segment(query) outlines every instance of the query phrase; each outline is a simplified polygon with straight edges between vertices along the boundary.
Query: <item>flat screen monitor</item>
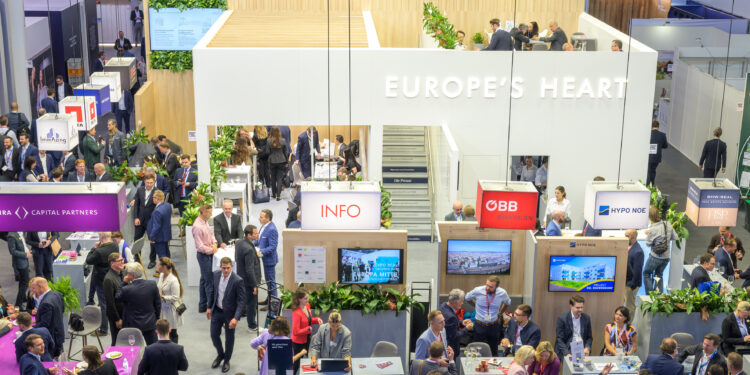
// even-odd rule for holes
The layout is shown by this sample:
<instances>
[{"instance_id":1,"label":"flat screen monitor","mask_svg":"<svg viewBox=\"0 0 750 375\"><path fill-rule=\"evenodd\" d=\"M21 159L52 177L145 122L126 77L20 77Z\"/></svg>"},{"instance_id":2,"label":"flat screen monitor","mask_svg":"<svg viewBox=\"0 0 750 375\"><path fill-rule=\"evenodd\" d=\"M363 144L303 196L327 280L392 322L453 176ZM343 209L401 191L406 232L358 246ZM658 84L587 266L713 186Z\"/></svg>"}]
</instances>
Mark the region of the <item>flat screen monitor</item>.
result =
<instances>
[{"instance_id":1,"label":"flat screen monitor","mask_svg":"<svg viewBox=\"0 0 750 375\"><path fill-rule=\"evenodd\" d=\"M207 8L198 8L182 10L175 8L163 8L159 9L149 8L149 26L151 46L151 50L192 50L223 12L221 9Z\"/></svg>"},{"instance_id":2,"label":"flat screen monitor","mask_svg":"<svg viewBox=\"0 0 750 375\"><path fill-rule=\"evenodd\" d=\"M616 256L550 256L549 283L548 290L551 292L614 292L614 285L616 265Z\"/></svg>"},{"instance_id":3,"label":"flat screen monitor","mask_svg":"<svg viewBox=\"0 0 750 375\"><path fill-rule=\"evenodd\" d=\"M338 268L339 279L342 283L355 284L403 284L403 249L370 249L340 248Z\"/></svg>"},{"instance_id":4,"label":"flat screen monitor","mask_svg":"<svg viewBox=\"0 0 750 375\"><path fill-rule=\"evenodd\" d=\"M509 274L511 261L511 240L448 240L447 253L447 274L464 275L486 275Z\"/></svg>"}]
</instances>

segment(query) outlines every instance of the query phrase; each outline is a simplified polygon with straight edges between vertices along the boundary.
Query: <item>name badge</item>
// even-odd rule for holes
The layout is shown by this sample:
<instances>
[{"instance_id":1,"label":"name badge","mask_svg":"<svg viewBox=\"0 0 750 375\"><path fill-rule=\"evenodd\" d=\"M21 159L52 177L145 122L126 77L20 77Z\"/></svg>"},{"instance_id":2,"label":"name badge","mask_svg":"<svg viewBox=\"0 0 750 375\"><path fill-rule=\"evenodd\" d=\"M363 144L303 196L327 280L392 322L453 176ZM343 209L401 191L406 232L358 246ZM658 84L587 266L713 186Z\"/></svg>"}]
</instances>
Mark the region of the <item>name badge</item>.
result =
<instances>
[{"instance_id":1,"label":"name badge","mask_svg":"<svg viewBox=\"0 0 750 375\"><path fill-rule=\"evenodd\" d=\"M657 154L658 149L658 145L656 144L650 144L649 147L649 154Z\"/></svg>"}]
</instances>

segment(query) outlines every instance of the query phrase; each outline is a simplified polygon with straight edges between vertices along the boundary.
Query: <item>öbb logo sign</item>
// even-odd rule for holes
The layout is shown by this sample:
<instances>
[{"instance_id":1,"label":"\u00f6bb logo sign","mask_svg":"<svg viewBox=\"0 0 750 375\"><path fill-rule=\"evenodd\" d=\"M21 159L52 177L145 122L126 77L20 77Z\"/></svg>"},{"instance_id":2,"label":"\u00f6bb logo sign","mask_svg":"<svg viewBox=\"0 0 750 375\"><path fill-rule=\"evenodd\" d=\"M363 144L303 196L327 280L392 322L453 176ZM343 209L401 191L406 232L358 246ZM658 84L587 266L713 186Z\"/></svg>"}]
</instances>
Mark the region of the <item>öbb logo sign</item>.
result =
<instances>
[{"instance_id":1,"label":"\u00f6bb logo sign","mask_svg":"<svg viewBox=\"0 0 750 375\"><path fill-rule=\"evenodd\" d=\"M485 207L489 212L496 211L501 211L514 212L518 210L518 203L515 201L490 200L489 200L485 203Z\"/></svg>"},{"instance_id":2,"label":"\u00f6bb logo sign","mask_svg":"<svg viewBox=\"0 0 750 375\"><path fill-rule=\"evenodd\" d=\"M343 217L356 218L361 214L361 210L360 206L355 204L351 205L342 204L330 206L326 204L321 204L321 217L325 218L330 217L345 218Z\"/></svg>"}]
</instances>

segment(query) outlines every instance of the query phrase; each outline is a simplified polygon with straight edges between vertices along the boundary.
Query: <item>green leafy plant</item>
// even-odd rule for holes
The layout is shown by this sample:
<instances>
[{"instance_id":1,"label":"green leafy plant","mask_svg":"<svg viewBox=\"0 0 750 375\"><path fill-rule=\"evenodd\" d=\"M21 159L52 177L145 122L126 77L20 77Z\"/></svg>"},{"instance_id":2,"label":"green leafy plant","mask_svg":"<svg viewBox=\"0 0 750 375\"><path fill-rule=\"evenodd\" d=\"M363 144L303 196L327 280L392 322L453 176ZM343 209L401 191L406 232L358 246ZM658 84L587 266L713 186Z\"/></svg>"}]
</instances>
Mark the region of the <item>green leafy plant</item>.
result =
<instances>
[{"instance_id":1,"label":"green leafy plant","mask_svg":"<svg viewBox=\"0 0 750 375\"><path fill-rule=\"evenodd\" d=\"M424 306L414 298L421 294L408 294L389 287L382 288L378 285L362 285L355 288L350 284L342 284L335 282L310 292L309 303L318 315L334 309L341 310L360 310L362 315L375 313L388 310L387 298L392 295L396 300L396 314L414 307L424 312ZM282 304L284 309L289 309L292 303L293 290L282 289Z\"/></svg>"},{"instance_id":2,"label":"green leafy plant","mask_svg":"<svg viewBox=\"0 0 750 375\"><path fill-rule=\"evenodd\" d=\"M739 301L745 301L749 299L747 293L743 288L738 288L728 293L722 293L718 290L706 291L700 293L696 288L685 288L687 289L675 290L666 293L662 293L658 291L653 291L649 293L649 299L641 301L640 306L644 315L648 313L668 316L676 312L684 312L689 313L701 311L711 315L718 313L730 313L735 310Z\"/></svg>"},{"instance_id":3,"label":"green leafy plant","mask_svg":"<svg viewBox=\"0 0 750 375\"><path fill-rule=\"evenodd\" d=\"M117 181L129 182L136 186L140 181L139 176L133 172L129 167L128 169L127 161L123 161L121 165L116 167L108 166L106 167L108 172L116 182Z\"/></svg>"},{"instance_id":4,"label":"green leafy plant","mask_svg":"<svg viewBox=\"0 0 750 375\"><path fill-rule=\"evenodd\" d=\"M391 193L385 189L381 181L380 185L381 195L381 227L388 229L391 227L392 220L391 205L392 207L391 197Z\"/></svg>"},{"instance_id":5,"label":"green leafy plant","mask_svg":"<svg viewBox=\"0 0 750 375\"><path fill-rule=\"evenodd\" d=\"M448 20L432 2L423 3L423 27L429 35L436 39L440 48L449 49L455 49L457 44L457 32L452 24L449 23Z\"/></svg>"},{"instance_id":6,"label":"green leafy plant","mask_svg":"<svg viewBox=\"0 0 750 375\"><path fill-rule=\"evenodd\" d=\"M139 143L149 143L150 141L149 135L145 131L146 129L145 126L139 129L132 132L127 135L124 144L125 149L130 146L135 145Z\"/></svg>"},{"instance_id":7,"label":"green leafy plant","mask_svg":"<svg viewBox=\"0 0 750 375\"><path fill-rule=\"evenodd\" d=\"M673 202L667 209L664 219L671 224L678 237L678 241L675 242L679 250L683 241L687 241L689 238L689 232L686 225L688 218L684 211L682 212L676 210L677 203ZM659 208L661 210L666 200L656 186L644 184L642 180L638 180L650 190L650 204L655 207Z\"/></svg>"},{"instance_id":8,"label":"green leafy plant","mask_svg":"<svg viewBox=\"0 0 750 375\"><path fill-rule=\"evenodd\" d=\"M62 277L56 278L54 282L48 280L48 285L52 291L56 291L62 294L64 306L64 313L79 312L81 309L78 290L73 287L70 277L66 276Z\"/></svg>"},{"instance_id":9,"label":"green leafy plant","mask_svg":"<svg viewBox=\"0 0 750 375\"><path fill-rule=\"evenodd\" d=\"M150 58L150 64L152 69L169 70L176 73L180 73L192 69L192 51L151 51Z\"/></svg>"},{"instance_id":10,"label":"green leafy plant","mask_svg":"<svg viewBox=\"0 0 750 375\"><path fill-rule=\"evenodd\" d=\"M484 38L482 34L478 32L472 36L472 40L474 44L483 44L484 42Z\"/></svg>"},{"instance_id":11,"label":"green leafy plant","mask_svg":"<svg viewBox=\"0 0 750 375\"><path fill-rule=\"evenodd\" d=\"M151 0L149 3L149 7L154 9L169 8L176 8L182 10L193 8L210 8L227 9L227 4L226 0Z\"/></svg>"}]
</instances>

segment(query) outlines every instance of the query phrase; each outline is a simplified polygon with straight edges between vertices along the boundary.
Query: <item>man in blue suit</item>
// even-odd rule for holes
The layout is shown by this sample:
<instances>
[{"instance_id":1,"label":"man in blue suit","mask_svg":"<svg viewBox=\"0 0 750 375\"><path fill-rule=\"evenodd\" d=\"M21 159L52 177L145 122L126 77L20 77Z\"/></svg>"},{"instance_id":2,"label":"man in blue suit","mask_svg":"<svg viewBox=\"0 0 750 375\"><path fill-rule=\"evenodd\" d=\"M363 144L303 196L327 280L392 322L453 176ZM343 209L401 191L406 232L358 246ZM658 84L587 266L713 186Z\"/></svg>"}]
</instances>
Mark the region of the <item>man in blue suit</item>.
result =
<instances>
[{"instance_id":1,"label":"man in blue suit","mask_svg":"<svg viewBox=\"0 0 750 375\"><path fill-rule=\"evenodd\" d=\"M43 327L33 328L31 315L25 311L18 314L16 321L21 335L15 340L15 348L16 360L20 361L21 357L28 352L25 343L27 337L33 334L39 335L43 339L46 350L40 357L41 361L48 362L54 361L50 353L50 352L54 351L55 345L54 341L49 331Z\"/></svg>"},{"instance_id":2,"label":"man in blue suit","mask_svg":"<svg viewBox=\"0 0 750 375\"><path fill-rule=\"evenodd\" d=\"M170 327L168 321L164 319L159 319L156 323L156 329L159 339L157 342L146 347L142 359L138 368L138 375L177 375L179 371L186 371L188 368L188 362L185 355L183 346L173 343L169 338Z\"/></svg>"},{"instance_id":3,"label":"man in blue suit","mask_svg":"<svg viewBox=\"0 0 750 375\"><path fill-rule=\"evenodd\" d=\"M164 192L158 190L153 193L153 200L155 207L147 226L147 232L150 242L159 258L166 256L170 258L169 243L172 239L171 226L171 218L172 208L169 203L164 202L165 197Z\"/></svg>"},{"instance_id":4,"label":"man in blue suit","mask_svg":"<svg viewBox=\"0 0 750 375\"><path fill-rule=\"evenodd\" d=\"M669 337L663 339L660 348L661 354L649 354L645 363L641 366L641 370L646 369L657 375L683 375L684 371L684 367L675 358L677 355L677 344L675 340Z\"/></svg>"},{"instance_id":5,"label":"man in blue suit","mask_svg":"<svg viewBox=\"0 0 750 375\"><path fill-rule=\"evenodd\" d=\"M259 231L259 239L253 243L258 249L258 253L263 259L263 263L264 273L269 293L269 301L270 295L277 296L275 285L275 267L278 262L277 248L278 242L278 233L276 227L272 221L273 215L272 211L268 209L263 209L259 216L259 221L261 225ZM268 300L259 303L259 305L266 305ZM262 307L260 311L266 311L268 307Z\"/></svg>"},{"instance_id":6,"label":"man in blue suit","mask_svg":"<svg viewBox=\"0 0 750 375\"><path fill-rule=\"evenodd\" d=\"M629 241L629 246L627 262L626 279L626 283L625 306L631 311L635 311L636 306L635 305L636 295L642 284L642 273L644 262L644 254L640 245L637 241L638 232L634 229L630 229L625 232L625 234Z\"/></svg>"},{"instance_id":7,"label":"man in blue suit","mask_svg":"<svg viewBox=\"0 0 750 375\"><path fill-rule=\"evenodd\" d=\"M29 156L33 156L37 161L39 158L38 151L37 147L30 143L29 135L26 133L21 133L18 138L20 147L19 154L19 161L21 166L24 166L25 161Z\"/></svg>"},{"instance_id":8,"label":"man in blue suit","mask_svg":"<svg viewBox=\"0 0 750 375\"><path fill-rule=\"evenodd\" d=\"M44 368L41 361L41 357L45 352L45 344L43 338L35 333L27 337L23 343L29 351L20 358L19 363L20 373L23 375L43 375L56 374L58 369L54 368L49 370Z\"/></svg>"},{"instance_id":9,"label":"man in blue suit","mask_svg":"<svg viewBox=\"0 0 750 375\"><path fill-rule=\"evenodd\" d=\"M514 46L510 33L500 28L500 20L496 18L489 21L493 32L490 43L483 51L512 51Z\"/></svg>"},{"instance_id":10,"label":"man in blue suit","mask_svg":"<svg viewBox=\"0 0 750 375\"><path fill-rule=\"evenodd\" d=\"M728 279L731 276L735 276L735 273L733 263L731 259L731 255L736 251L736 243L735 238L729 238L724 241L724 245L720 247L715 251L714 255L716 266L724 268L723 277Z\"/></svg>"},{"instance_id":11,"label":"man in blue suit","mask_svg":"<svg viewBox=\"0 0 750 375\"><path fill-rule=\"evenodd\" d=\"M56 94L56 90L53 88L47 88L47 94L48 96L41 101L41 106L45 109L47 114L55 113L59 113L59 109L58 104L55 98Z\"/></svg>"},{"instance_id":12,"label":"man in blue suit","mask_svg":"<svg viewBox=\"0 0 750 375\"><path fill-rule=\"evenodd\" d=\"M25 312L27 303L27 293L29 281L29 263L28 259L32 256L31 252L26 252L23 244L23 240L18 232L8 232L0 234L0 238L5 239L12 259L12 265L15 276L19 284L18 290L15 301L15 307Z\"/></svg>"},{"instance_id":13,"label":"man in blue suit","mask_svg":"<svg viewBox=\"0 0 750 375\"><path fill-rule=\"evenodd\" d=\"M564 212L560 210L556 210L551 213L551 219L547 227L545 235L548 236L562 236L561 228L560 226L564 220Z\"/></svg>"},{"instance_id":14,"label":"man in blue suit","mask_svg":"<svg viewBox=\"0 0 750 375\"><path fill-rule=\"evenodd\" d=\"M312 166L310 158L311 158L311 149L310 138L312 137L313 141L313 145L318 154L320 154L320 150L318 134L317 130L313 127L314 135L311 132L309 127L305 132L299 135L298 138L295 155L296 159L295 164L299 165L304 178L309 180L311 176Z\"/></svg>"},{"instance_id":15,"label":"man in blue suit","mask_svg":"<svg viewBox=\"0 0 750 375\"><path fill-rule=\"evenodd\" d=\"M593 339L591 325L591 319L587 314L583 313L585 299L579 295L575 295L569 300L570 307L570 311L565 313L558 317L556 327L556 333L555 352L559 358L564 359L565 355L571 355L570 344L573 341L583 341L584 347L584 354L589 356Z\"/></svg>"},{"instance_id":16,"label":"man in blue suit","mask_svg":"<svg viewBox=\"0 0 750 375\"><path fill-rule=\"evenodd\" d=\"M541 331L538 325L531 321L530 317L532 313L532 307L526 304L520 304L515 311L514 318L510 321L505 333L505 337L501 341L501 346L506 348L505 355L511 354L515 354L517 349L524 345L529 345L536 348L541 340Z\"/></svg>"},{"instance_id":17,"label":"man in blue suit","mask_svg":"<svg viewBox=\"0 0 750 375\"><path fill-rule=\"evenodd\" d=\"M178 168L175 173L174 190L177 198L175 204L181 216L182 215L186 203L182 201L188 201L192 192L197 187L197 170L191 168L191 162L189 154L183 154L181 157L181 168Z\"/></svg>"},{"instance_id":18,"label":"man in blue suit","mask_svg":"<svg viewBox=\"0 0 750 375\"><path fill-rule=\"evenodd\" d=\"M242 316L242 311L245 304L245 293L244 282L237 274L232 272L232 260L225 256L220 263L221 270L213 273L213 290L212 297L208 303L206 314L211 323L210 328L210 333L213 344L217 351L217 356L210 367L217 368L223 361L222 372L227 373L230 368L230 362L233 350L236 327ZM221 336L222 326L225 331L225 345L222 349Z\"/></svg>"},{"instance_id":19,"label":"man in blue suit","mask_svg":"<svg viewBox=\"0 0 750 375\"><path fill-rule=\"evenodd\" d=\"M55 158L50 155L47 151L43 150L38 150L37 164L34 169L34 171L38 176L45 175L51 180L52 175L52 171L57 167L56 163Z\"/></svg>"},{"instance_id":20,"label":"man in blue suit","mask_svg":"<svg viewBox=\"0 0 750 375\"><path fill-rule=\"evenodd\" d=\"M646 185L654 185L655 181L656 169L662 160L662 149L668 148L668 144L666 135L658 130L660 125L658 121L655 120L652 122L651 129L649 154L649 158Z\"/></svg>"},{"instance_id":21,"label":"man in blue suit","mask_svg":"<svg viewBox=\"0 0 750 375\"><path fill-rule=\"evenodd\" d=\"M36 315L36 328L43 327L47 329L51 334L55 343L55 349L51 352L53 357L58 357L62 352L64 344L66 331L66 327L63 321L64 306L62 296L60 292L50 290L47 280L41 277L36 277L30 281L30 288L33 295L37 302L38 307L32 310L32 315Z\"/></svg>"}]
</instances>

